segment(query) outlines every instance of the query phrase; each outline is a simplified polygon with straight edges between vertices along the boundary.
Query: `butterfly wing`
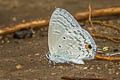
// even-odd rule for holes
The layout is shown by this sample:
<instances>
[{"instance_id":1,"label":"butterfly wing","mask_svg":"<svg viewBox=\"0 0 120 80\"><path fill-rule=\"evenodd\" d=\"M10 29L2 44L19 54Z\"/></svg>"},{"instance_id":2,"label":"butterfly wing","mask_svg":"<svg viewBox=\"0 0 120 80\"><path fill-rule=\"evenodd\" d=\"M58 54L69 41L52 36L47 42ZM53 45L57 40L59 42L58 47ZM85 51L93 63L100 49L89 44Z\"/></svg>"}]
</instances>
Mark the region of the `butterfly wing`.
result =
<instances>
[{"instance_id":1,"label":"butterfly wing","mask_svg":"<svg viewBox=\"0 0 120 80\"><path fill-rule=\"evenodd\" d=\"M71 62L79 64L83 64L82 58L83 59L90 59L94 58L95 51L93 51L97 49L96 48L94 41L90 35L87 31L81 28L81 27L71 14L65 10L60 8L57 8L53 13L50 20L48 35L48 44L50 53L49 54L49 59L55 62L63 62L61 63L67 62ZM90 44L92 48L91 50L86 49L86 45L87 45Z\"/></svg>"},{"instance_id":2,"label":"butterfly wing","mask_svg":"<svg viewBox=\"0 0 120 80\"><path fill-rule=\"evenodd\" d=\"M66 10L60 8L56 8L56 9L53 13L51 17L49 26L48 37L48 43L50 52L54 52L56 50L54 50L58 41L59 39L60 41L60 37L66 32L65 29L66 26L66 29L71 28L73 27L71 27L72 25L71 24L75 25L79 23L75 22L74 22L70 24L68 23L72 22L72 19L74 19L69 17L72 17ZM69 22L65 19L68 18L69 20ZM66 12L65 16L64 13L64 12ZM80 27L79 24L78 27ZM69 14L69 16L67 15ZM72 29L68 29L70 30Z\"/></svg>"}]
</instances>

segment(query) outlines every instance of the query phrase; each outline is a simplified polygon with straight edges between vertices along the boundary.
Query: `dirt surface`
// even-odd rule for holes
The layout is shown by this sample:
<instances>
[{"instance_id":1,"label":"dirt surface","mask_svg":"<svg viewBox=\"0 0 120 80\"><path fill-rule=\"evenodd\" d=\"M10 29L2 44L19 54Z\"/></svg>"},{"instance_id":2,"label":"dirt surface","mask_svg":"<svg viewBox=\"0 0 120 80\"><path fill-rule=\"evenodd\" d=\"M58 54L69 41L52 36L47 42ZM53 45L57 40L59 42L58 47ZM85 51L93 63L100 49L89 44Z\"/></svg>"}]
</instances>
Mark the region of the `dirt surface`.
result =
<instances>
[{"instance_id":1,"label":"dirt surface","mask_svg":"<svg viewBox=\"0 0 120 80\"><path fill-rule=\"evenodd\" d=\"M7 35L6 34L2 40L2 37L4 36L0 36L0 80L61 80L62 75L63 76L71 76L89 78L103 78L115 80L120 80L120 63L119 61L115 61L95 60L85 61L85 65L80 65L60 64L56 64L56 66L50 65L49 66L48 61L45 55L48 51L47 35L47 31L42 30L35 30L35 34L32 38L22 39L16 39L12 38L12 34ZM104 8L106 8L114 6L119 6L120 2L120 0L28 0L0 0L0 28L11 25L19 24L19 23L42 19L45 18L49 18L55 7L58 7L67 9L73 15L78 12L85 11L87 10L89 2L92 5L93 9ZM103 46L108 46L111 53L115 49L120 49L120 43L115 43L111 41L104 39L97 39L95 38L96 45L101 48L105 47ZM100 25L95 25L98 31L97 34L102 34L114 37L120 37L120 33L112 29L99 26ZM120 16L111 16L113 17L99 18L103 20L104 20L108 23L115 25L119 27L120 23ZM89 29L87 26L89 26L88 24L84 24L87 25L83 28Z\"/></svg>"}]
</instances>

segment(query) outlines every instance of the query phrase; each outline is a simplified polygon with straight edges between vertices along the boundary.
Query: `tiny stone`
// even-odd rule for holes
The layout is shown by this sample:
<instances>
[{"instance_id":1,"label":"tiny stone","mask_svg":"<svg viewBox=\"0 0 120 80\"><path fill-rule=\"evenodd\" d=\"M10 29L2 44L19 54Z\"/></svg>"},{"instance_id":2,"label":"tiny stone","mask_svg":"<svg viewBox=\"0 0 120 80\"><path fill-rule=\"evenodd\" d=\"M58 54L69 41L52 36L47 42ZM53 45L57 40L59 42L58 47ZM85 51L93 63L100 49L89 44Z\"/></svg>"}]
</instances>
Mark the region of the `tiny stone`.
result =
<instances>
[{"instance_id":1,"label":"tiny stone","mask_svg":"<svg viewBox=\"0 0 120 80\"><path fill-rule=\"evenodd\" d=\"M51 73L52 76L56 75L56 73Z\"/></svg>"},{"instance_id":2,"label":"tiny stone","mask_svg":"<svg viewBox=\"0 0 120 80\"><path fill-rule=\"evenodd\" d=\"M105 67L108 67L107 63L106 65L105 63Z\"/></svg>"},{"instance_id":3,"label":"tiny stone","mask_svg":"<svg viewBox=\"0 0 120 80\"><path fill-rule=\"evenodd\" d=\"M16 17L13 17L12 20L15 21L17 20Z\"/></svg>"},{"instance_id":4,"label":"tiny stone","mask_svg":"<svg viewBox=\"0 0 120 80\"><path fill-rule=\"evenodd\" d=\"M7 43L10 43L9 39L8 41L7 39Z\"/></svg>"},{"instance_id":5,"label":"tiny stone","mask_svg":"<svg viewBox=\"0 0 120 80\"><path fill-rule=\"evenodd\" d=\"M88 27L88 30L93 31L94 29L92 27Z\"/></svg>"},{"instance_id":6,"label":"tiny stone","mask_svg":"<svg viewBox=\"0 0 120 80\"><path fill-rule=\"evenodd\" d=\"M23 20L22 20L23 23L27 21Z\"/></svg>"},{"instance_id":7,"label":"tiny stone","mask_svg":"<svg viewBox=\"0 0 120 80\"><path fill-rule=\"evenodd\" d=\"M97 69L102 69L99 67L97 67Z\"/></svg>"},{"instance_id":8,"label":"tiny stone","mask_svg":"<svg viewBox=\"0 0 120 80\"><path fill-rule=\"evenodd\" d=\"M37 56L40 54L38 53L34 54Z\"/></svg>"},{"instance_id":9,"label":"tiny stone","mask_svg":"<svg viewBox=\"0 0 120 80\"><path fill-rule=\"evenodd\" d=\"M88 67L84 67L83 69L88 69Z\"/></svg>"},{"instance_id":10,"label":"tiny stone","mask_svg":"<svg viewBox=\"0 0 120 80\"><path fill-rule=\"evenodd\" d=\"M1 43L5 43L4 39L3 41L2 39Z\"/></svg>"},{"instance_id":11,"label":"tiny stone","mask_svg":"<svg viewBox=\"0 0 120 80\"><path fill-rule=\"evenodd\" d=\"M118 71L117 73L116 71L116 75L119 75Z\"/></svg>"},{"instance_id":12,"label":"tiny stone","mask_svg":"<svg viewBox=\"0 0 120 80\"><path fill-rule=\"evenodd\" d=\"M33 55L29 54L28 57L29 55L29 57Z\"/></svg>"},{"instance_id":13,"label":"tiny stone","mask_svg":"<svg viewBox=\"0 0 120 80\"><path fill-rule=\"evenodd\" d=\"M63 66L59 66L60 69L63 69Z\"/></svg>"},{"instance_id":14,"label":"tiny stone","mask_svg":"<svg viewBox=\"0 0 120 80\"><path fill-rule=\"evenodd\" d=\"M93 68L94 67L89 68L92 70Z\"/></svg>"}]
</instances>

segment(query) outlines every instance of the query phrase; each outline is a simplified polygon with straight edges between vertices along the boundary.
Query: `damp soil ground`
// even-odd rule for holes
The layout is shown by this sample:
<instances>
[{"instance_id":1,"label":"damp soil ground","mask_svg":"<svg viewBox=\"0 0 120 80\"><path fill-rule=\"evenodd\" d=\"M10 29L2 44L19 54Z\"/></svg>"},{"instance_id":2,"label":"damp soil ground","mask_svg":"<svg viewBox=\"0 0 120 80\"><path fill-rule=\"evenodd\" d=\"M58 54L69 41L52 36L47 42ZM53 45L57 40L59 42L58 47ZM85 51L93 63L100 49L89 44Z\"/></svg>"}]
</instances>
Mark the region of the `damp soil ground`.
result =
<instances>
[{"instance_id":1,"label":"damp soil ground","mask_svg":"<svg viewBox=\"0 0 120 80\"><path fill-rule=\"evenodd\" d=\"M41 29L42 28L35 30L35 32L36 32L32 38L20 39L16 39L12 38L13 34L3 35L5 36L0 36L0 80L61 80L62 75L63 76L71 76L85 78L103 78L115 80L120 80L120 61L112 61L100 60L94 59L96 60L85 61L85 65L79 65L73 64L75 65L67 64L56 64L55 66L51 65L48 64L48 61L45 55L48 51L48 41L47 30ZM68 0L19 0L0 0L0 28L7 26L19 24L25 22L33 21L35 20L46 19L50 17L55 7L65 8L66 9L73 15L78 12L86 11L89 3L91 4L93 9L108 8L108 7L119 6L120 2L120 0ZM115 48L119 50L117 51L120 51L120 43L116 43L109 40L104 39L94 38L97 46L101 48L105 46L109 47L109 52L113 52ZM120 37L119 32L115 30L108 28L103 27L99 25L94 25L98 32L96 33L114 37ZM96 19L102 20L107 23L109 23L115 25L119 27L120 23L120 16L108 16L110 17L102 18L98 18ZM81 22L81 23L86 25L82 27L89 31L90 31L89 25Z\"/></svg>"}]
</instances>

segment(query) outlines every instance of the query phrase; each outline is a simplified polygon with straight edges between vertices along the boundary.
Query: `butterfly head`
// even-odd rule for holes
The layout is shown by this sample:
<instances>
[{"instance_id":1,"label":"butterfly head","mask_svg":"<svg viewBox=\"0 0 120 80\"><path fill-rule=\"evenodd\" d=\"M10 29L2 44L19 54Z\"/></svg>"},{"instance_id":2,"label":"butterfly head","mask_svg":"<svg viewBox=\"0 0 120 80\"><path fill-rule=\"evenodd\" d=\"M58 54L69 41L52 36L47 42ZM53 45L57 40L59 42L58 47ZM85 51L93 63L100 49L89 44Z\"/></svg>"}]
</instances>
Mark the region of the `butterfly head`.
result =
<instances>
[{"instance_id":1,"label":"butterfly head","mask_svg":"<svg viewBox=\"0 0 120 80\"><path fill-rule=\"evenodd\" d=\"M86 59L94 59L94 57L96 53L96 49L95 45L91 44L86 44L85 46L87 53L86 57L87 55Z\"/></svg>"},{"instance_id":2,"label":"butterfly head","mask_svg":"<svg viewBox=\"0 0 120 80\"><path fill-rule=\"evenodd\" d=\"M86 47L86 49L91 50L92 48L93 47L89 44L87 44Z\"/></svg>"}]
</instances>

